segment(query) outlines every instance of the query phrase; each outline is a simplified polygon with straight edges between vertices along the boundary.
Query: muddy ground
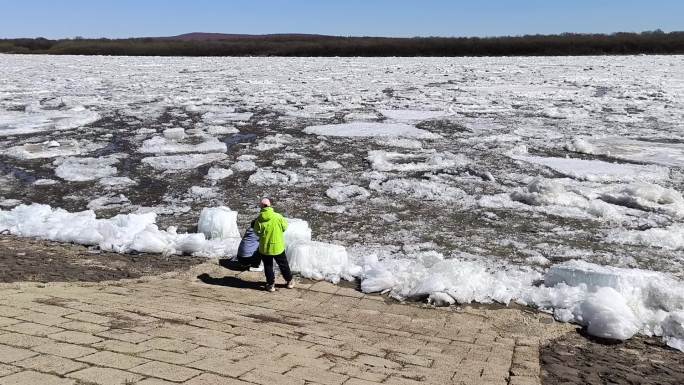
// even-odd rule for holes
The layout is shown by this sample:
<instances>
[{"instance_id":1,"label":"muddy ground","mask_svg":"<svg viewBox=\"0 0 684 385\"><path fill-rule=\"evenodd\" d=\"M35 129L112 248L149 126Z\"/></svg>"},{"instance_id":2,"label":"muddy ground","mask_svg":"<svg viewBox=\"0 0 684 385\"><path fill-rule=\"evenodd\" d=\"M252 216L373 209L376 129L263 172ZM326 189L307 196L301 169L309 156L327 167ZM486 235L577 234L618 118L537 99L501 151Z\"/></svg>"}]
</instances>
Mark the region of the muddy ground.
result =
<instances>
[{"instance_id":1,"label":"muddy ground","mask_svg":"<svg viewBox=\"0 0 684 385\"><path fill-rule=\"evenodd\" d=\"M97 282L133 278L137 278L148 275L156 275L167 272L185 270L192 266L206 261L207 259L189 256L167 256L148 254L131 255L106 252L82 246L24 238L22 239L6 235L0 235L0 282L4 283L25 281L40 282Z\"/></svg>"},{"instance_id":2,"label":"muddy ground","mask_svg":"<svg viewBox=\"0 0 684 385\"><path fill-rule=\"evenodd\" d=\"M684 354L664 345L660 339L641 337L635 337L625 342L617 343L596 340L584 335L580 332L567 334L563 337L550 343L542 348L541 355L543 385L576 385L623 384L635 385L639 384L676 385L684 384Z\"/></svg>"},{"instance_id":3,"label":"muddy ground","mask_svg":"<svg viewBox=\"0 0 684 385\"><path fill-rule=\"evenodd\" d=\"M579 329L543 347L541 351L543 385L565 384L570 385L618 384L623 385L649 384L668 385L684 384L684 354L666 346L657 338L636 337L620 344L586 337ZM150 254L135 255L110 253L82 246L0 235L0 281L5 283L26 281L41 282L96 282L154 275L174 271L182 271L207 259L188 256L166 256Z\"/></svg>"}]
</instances>

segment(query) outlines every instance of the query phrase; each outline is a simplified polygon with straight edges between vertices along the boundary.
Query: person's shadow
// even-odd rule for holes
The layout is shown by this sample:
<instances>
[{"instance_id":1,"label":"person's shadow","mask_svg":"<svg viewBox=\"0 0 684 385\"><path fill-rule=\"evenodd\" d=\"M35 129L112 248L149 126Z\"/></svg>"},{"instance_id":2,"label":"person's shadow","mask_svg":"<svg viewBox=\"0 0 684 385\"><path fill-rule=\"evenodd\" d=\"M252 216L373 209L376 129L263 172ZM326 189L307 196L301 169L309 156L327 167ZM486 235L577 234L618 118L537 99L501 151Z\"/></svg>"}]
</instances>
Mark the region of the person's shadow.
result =
<instances>
[{"instance_id":1,"label":"person's shadow","mask_svg":"<svg viewBox=\"0 0 684 385\"><path fill-rule=\"evenodd\" d=\"M261 282L245 281L239 278L231 276L222 277L218 278L217 277L213 277L206 273L204 273L196 277L203 283L211 285L224 286L245 289L250 289L264 291L264 284Z\"/></svg>"}]
</instances>

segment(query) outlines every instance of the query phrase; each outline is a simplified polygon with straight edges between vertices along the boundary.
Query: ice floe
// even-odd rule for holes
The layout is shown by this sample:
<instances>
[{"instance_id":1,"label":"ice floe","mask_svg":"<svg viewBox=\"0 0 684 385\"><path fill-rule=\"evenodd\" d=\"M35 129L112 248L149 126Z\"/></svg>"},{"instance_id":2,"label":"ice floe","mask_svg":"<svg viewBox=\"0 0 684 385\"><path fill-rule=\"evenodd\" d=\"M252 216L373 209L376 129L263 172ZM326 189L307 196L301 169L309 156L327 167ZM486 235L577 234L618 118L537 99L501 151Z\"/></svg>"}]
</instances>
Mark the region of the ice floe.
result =
<instances>
[{"instance_id":1,"label":"ice floe","mask_svg":"<svg viewBox=\"0 0 684 385\"><path fill-rule=\"evenodd\" d=\"M41 143L34 143L15 146L3 151L4 154L19 159L35 159L46 158L65 157L86 154L106 146L106 143L95 143L87 141L80 142L75 140L69 140L64 143L60 143L56 141L48 141Z\"/></svg>"},{"instance_id":2,"label":"ice floe","mask_svg":"<svg viewBox=\"0 0 684 385\"><path fill-rule=\"evenodd\" d=\"M388 152L380 150L368 152L368 158L374 170L386 172L387 171L413 172L432 171L448 169L466 165L471 162L463 155L446 152L442 153L434 151L427 151L423 153L407 154L392 152Z\"/></svg>"},{"instance_id":3,"label":"ice floe","mask_svg":"<svg viewBox=\"0 0 684 385\"><path fill-rule=\"evenodd\" d=\"M68 181L81 182L90 181L116 175L118 171L115 165L120 161L115 157L87 158L68 157L55 160L53 164L57 166L55 170L56 175L60 178Z\"/></svg>"},{"instance_id":4,"label":"ice floe","mask_svg":"<svg viewBox=\"0 0 684 385\"><path fill-rule=\"evenodd\" d=\"M567 150L585 154L604 155L612 158L636 162L650 163L673 167L684 167L684 143L667 143L660 141L652 141L638 140L622 137L599 137L595 138L583 137L575 137L566 146Z\"/></svg>"},{"instance_id":5,"label":"ice floe","mask_svg":"<svg viewBox=\"0 0 684 385\"><path fill-rule=\"evenodd\" d=\"M32 105L26 107L26 111L2 111L0 114L0 137L14 135L25 135L54 130L59 131L74 129L80 127L93 123L100 119L100 115L96 112L90 110L82 106L76 106L69 109L62 110L44 109Z\"/></svg>"},{"instance_id":6,"label":"ice floe","mask_svg":"<svg viewBox=\"0 0 684 385\"><path fill-rule=\"evenodd\" d=\"M175 139L169 139L165 137L158 136L144 141L139 151L145 154L165 154L188 153L202 153L223 152L227 152L227 145L215 138L211 137L203 138L203 141L195 144L185 143L180 143Z\"/></svg>"},{"instance_id":7,"label":"ice floe","mask_svg":"<svg viewBox=\"0 0 684 385\"><path fill-rule=\"evenodd\" d=\"M335 124L329 125L311 126L304 129L304 133L316 135L339 137L397 137L427 139L439 139L441 136L408 124L394 123L352 122L354 123Z\"/></svg>"},{"instance_id":8,"label":"ice floe","mask_svg":"<svg viewBox=\"0 0 684 385\"><path fill-rule=\"evenodd\" d=\"M547 167L562 174L576 179L597 182L649 182L665 180L669 178L669 168L653 165L642 165L615 163L611 163L603 161L568 158L562 158L531 156L517 156L515 159Z\"/></svg>"},{"instance_id":9,"label":"ice floe","mask_svg":"<svg viewBox=\"0 0 684 385\"><path fill-rule=\"evenodd\" d=\"M196 154L176 155L160 156L143 158L142 162L149 165L155 169L163 171L181 171L195 169L203 165L224 160L228 157L222 153L207 153L205 154Z\"/></svg>"}]
</instances>

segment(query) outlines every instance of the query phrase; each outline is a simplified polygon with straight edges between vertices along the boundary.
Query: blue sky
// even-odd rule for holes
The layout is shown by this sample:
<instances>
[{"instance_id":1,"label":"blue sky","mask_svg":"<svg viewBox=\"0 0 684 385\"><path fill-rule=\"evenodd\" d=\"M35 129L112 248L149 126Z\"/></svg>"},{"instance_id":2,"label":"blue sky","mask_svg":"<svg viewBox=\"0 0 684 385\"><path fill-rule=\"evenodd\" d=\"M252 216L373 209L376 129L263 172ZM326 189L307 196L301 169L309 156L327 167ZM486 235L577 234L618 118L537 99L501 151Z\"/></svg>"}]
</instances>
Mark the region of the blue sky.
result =
<instances>
[{"instance_id":1,"label":"blue sky","mask_svg":"<svg viewBox=\"0 0 684 385\"><path fill-rule=\"evenodd\" d=\"M684 0L462 0L246 0L240 1L218 0L0 0L0 37L37 37L58 38L79 36L112 38L150 36L167 36L196 31L253 34L294 32L362 36L491 36L542 33L640 31L660 28L665 31L684 30Z\"/></svg>"}]
</instances>

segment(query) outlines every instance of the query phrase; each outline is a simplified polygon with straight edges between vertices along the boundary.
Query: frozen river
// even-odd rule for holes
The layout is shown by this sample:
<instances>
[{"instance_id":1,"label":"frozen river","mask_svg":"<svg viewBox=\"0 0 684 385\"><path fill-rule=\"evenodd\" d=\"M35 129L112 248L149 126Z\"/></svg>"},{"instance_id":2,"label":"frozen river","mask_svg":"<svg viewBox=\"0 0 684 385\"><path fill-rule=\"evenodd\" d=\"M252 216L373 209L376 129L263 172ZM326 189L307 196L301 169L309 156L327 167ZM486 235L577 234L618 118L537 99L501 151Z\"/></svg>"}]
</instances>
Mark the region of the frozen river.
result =
<instances>
[{"instance_id":1,"label":"frozen river","mask_svg":"<svg viewBox=\"0 0 684 385\"><path fill-rule=\"evenodd\" d=\"M542 278L571 280L552 268L570 260L655 271L677 289L666 294L667 305L632 304L632 299L654 294L628 294L600 279L595 287L611 286L625 297L640 321L641 332L661 334L664 316L682 311L684 298L680 285L684 270L684 56L485 58L143 58L18 56L0 56L0 204L6 211L20 204L41 203L71 211L93 210L100 217L131 213L156 213L159 227L178 226L178 232L193 232L202 207L225 205L239 212L238 222L244 227L256 212L255 201L269 195L288 216L308 220L315 239L346 246L350 258L363 268L366 290L387 291L398 297L450 292L448 299L507 302L513 300L555 310L559 319L582 321L581 301L596 290L591 287L564 304L530 291ZM666 312L643 316L639 306ZM575 264L571 269L592 270Z\"/></svg>"}]
</instances>

